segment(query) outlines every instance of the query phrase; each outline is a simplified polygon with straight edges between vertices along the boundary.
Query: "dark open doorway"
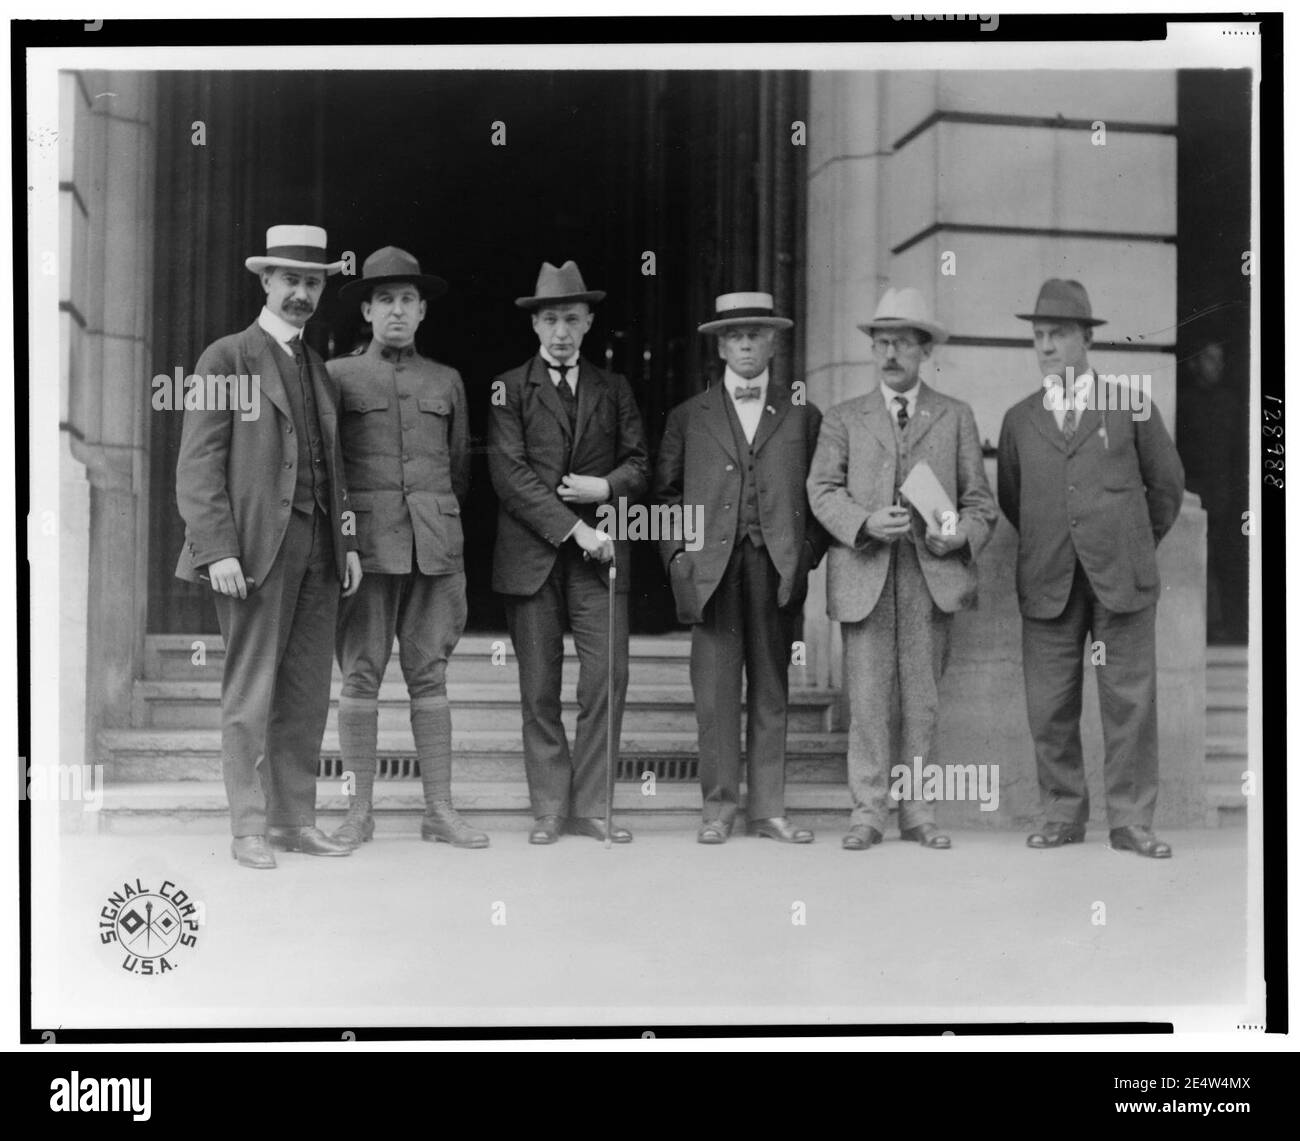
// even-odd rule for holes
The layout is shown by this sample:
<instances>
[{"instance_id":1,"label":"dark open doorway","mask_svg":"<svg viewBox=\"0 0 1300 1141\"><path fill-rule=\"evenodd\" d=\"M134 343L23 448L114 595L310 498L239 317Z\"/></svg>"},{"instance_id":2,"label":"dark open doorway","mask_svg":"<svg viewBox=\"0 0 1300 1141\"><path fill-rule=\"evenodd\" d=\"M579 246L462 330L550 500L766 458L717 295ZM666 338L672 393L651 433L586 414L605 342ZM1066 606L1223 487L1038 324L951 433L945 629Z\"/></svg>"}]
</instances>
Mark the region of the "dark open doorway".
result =
<instances>
[{"instance_id":1,"label":"dark open doorway","mask_svg":"<svg viewBox=\"0 0 1300 1141\"><path fill-rule=\"evenodd\" d=\"M1251 277L1242 260L1250 249L1251 201L1251 72L1247 70L1183 70L1178 75L1178 356L1177 445L1187 473L1187 488L1199 496L1207 513L1207 635L1211 644L1246 643L1248 623L1248 541L1242 532L1243 514L1249 508L1250 312Z\"/></svg>"},{"instance_id":2,"label":"dark open doorway","mask_svg":"<svg viewBox=\"0 0 1300 1141\"><path fill-rule=\"evenodd\" d=\"M504 629L504 611L489 585L496 510L484 453L490 381L537 350L526 316L512 300L531 291L541 261L577 260L589 287L607 290L583 354L626 375L637 395L653 456L669 409L705 385L716 370L712 343L694 332L718 293L756 287L774 292L778 310L796 317L796 335L774 367L786 375L802 354L803 148L789 145L793 120L806 118L806 77L784 73L548 72L328 72L166 76L161 106L174 108L161 168L156 360L190 365L211 339L247 325L261 306L260 288L241 265L276 221L319 221L329 232L332 250L351 250L358 263L383 244L401 245L452 285L449 295L433 303L417 340L419 350L460 370L466 384L475 447L470 500L465 513L471 630ZM216 628L208 598L170 576L182 532L172 488L179 417L154 424L150 632L188 632ZM633 569L633 631L652 634L676 627L670 595L651 545L641 543ZM366 332L358 313L337 305L338 279L332 279L307 335L326 356L347 353ZM194 261L176 257L174 239L205 244L205 276L194 281ZM206 117L209 147L191 147L179 121ZM654 275L643 273L647 253L654 253Z\"/></svg>"}]
</instances>

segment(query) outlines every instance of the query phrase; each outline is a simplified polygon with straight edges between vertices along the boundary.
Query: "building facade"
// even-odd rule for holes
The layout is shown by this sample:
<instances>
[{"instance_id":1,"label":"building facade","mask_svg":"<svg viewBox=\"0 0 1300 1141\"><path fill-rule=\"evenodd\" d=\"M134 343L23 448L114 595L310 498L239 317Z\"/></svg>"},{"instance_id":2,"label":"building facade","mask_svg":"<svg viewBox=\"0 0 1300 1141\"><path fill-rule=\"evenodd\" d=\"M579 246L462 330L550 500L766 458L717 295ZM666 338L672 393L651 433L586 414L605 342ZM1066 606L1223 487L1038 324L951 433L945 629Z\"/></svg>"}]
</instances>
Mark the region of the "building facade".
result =
<instances>
[{"instance_id":1,"label":"building facade","mask_svg":"<svg viewBox=\"0 0 1300 1141\"><path fill-rule=\"evenodd\" d=\"M630 376L654 447L668 409L708 381L711 347L693 333L719 291L768 287L798 326L779 364L823 409L876 383L867 340L856 328L890 284L922 288L953 336L932 358L926 380L973 405L982 439L995 442L1004 410L1039 383L1023 313L1047 276L1078 277L1107 323L1091 356L1099 371L1147 374L1167 426L1177 423L1179 337L1178 73L928 71L639 75L536 85L530 75L510 77L493 112L481 82L437 87L436 107L377 135L361 130L373 121L347 112L380 89L363 74L68 72L60 74L59 206L60 753L64 763L114 763L103 734L137 726L151 638L215 632L209 599L170 576L182 532L172 488L180 416L151 408L152 377L192 366L205 344L250 322L261 303L256 281L241 265L276 221L319 222L358 263L379 244L405 245L454 285L448 305L428 322L428 352L461 368L471 397L531 349L510 298L525 291L542 259L577 258L589 283L612 294L585 349ZM980 565L981 606L957 619L938 760L1001 765L1002 803L992 822L1014 827L1033 816L1038 798L1025 717L1013 572L1016 536L1004 520ZM1159 618L1163 822L1201 823L1221 807L1206 760L1205 514L1193 494L1159 553L1164 592ZM810 588L794 685L833 692L841 682L839 631L825 616L824 570ZM528 184L549 118L561 112L590 177L572 177L549 197ZM490 535L467 528L472 627L487 634L505 629L485 583ZM666 592L652 555L636 565L641 637L672 637ZM310 335L322 352L346 352L358 332L355 315L331 310L329 294ZM1101 756L1092 696L1085 717L1086 755ZM502 119L512 136L504 154L491 148L487 126ZM490 497L482 454L476 455L475 486ZM491 518L484 499L466 517ZM950 819L991 822L960 810Z\"/></svg>"}]
</instances>

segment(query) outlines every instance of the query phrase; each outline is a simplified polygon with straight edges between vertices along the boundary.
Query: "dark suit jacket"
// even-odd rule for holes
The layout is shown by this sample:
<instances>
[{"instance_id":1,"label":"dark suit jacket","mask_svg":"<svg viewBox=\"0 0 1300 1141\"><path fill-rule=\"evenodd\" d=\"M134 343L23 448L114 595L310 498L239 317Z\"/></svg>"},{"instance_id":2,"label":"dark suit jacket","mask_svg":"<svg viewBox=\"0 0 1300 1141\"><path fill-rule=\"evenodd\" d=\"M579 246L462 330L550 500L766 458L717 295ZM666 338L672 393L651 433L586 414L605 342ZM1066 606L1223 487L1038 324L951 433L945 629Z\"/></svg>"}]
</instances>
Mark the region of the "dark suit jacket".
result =
<instances>
[{"instance_id":1,"label":"dark suit jacket","mask_svg":"<svg viewBox=\"0 0 1300 1141\"><path fill-rule=\"evenodd\" d=\"M416 354L403 359L399 374L377 341L373 341L364 353L328 361L327 368L340 390L339 431L364 572L406 574L417 569L428 576L464 571L460 504L469 488L469 429L463 385L458 371Z\"/></svg>"},{"instance_id":2,"label":"dark suit jacket","mask_svg":"<svg viewBox=\"0 0 1300 1141\"><path fill-rule=\"evenodd\" d=\"M627 381L620 374L606 373L582 358L578 374L576 431L571 429L565 408L543 361L536 354L526 363L494 380L488 439L490 476L500 504L493 562L492 587L501 594L528 596L540 589L553 567L558 548L579 518L596 527L598 505L569 506L555 492L565 474L594 475L609 480L611 505L624 496L630 505L644 495L648 484L648 456L640 414ZM629 590L630 548L626 541L616 542L617 590Z\"/></svg>"},{"instance_id":3,"label":"dark suit jacket","mask_svg":"<svg viewBox=\"0 0 1300 1141\"><path fill-rule=\"evenodd\" d=\"M668 417L656 464L654 498L656 503L691 506L702 513L703 546L692 553L678 537L660 538L660 553L670 578L680 622L694 624L703 621L703 610L722 578L734 548L742 484L741 460L727 411L725 386L719 383L674 408ZM810 512L805 485L822 417L814 404L793 404L790 388L769 380L766 406L754 439L755 469L762 531L768 553L780 575L777 607L799 606L806 595L808 573L820 562L829 539Z\"/></svg>"},{"instance_id":4,"label":"dark suit jacket","mask_svg":"<svg viewBox=\"0 0 1300 1141\"><path fill-rule=\"evenodd\" d=\"M1003 512L1019 533L1017 584L1021 610L1026 617L1048 619L1061 614L1069 597L1076 559L1081 563L1101 604L1117 613L1135 612L1156 602L1160 591L1154 547L1171 527L1181 508L1184 486L1183 466L1153 402L1148 420L1135 420L1133 412L1119 409L1081 411L1077 428L1068 446L1040 389L1013 406L1004 417L998 451L998 499Z\"/></svg>"},{"instance_id":5,"label":"dark suit jacket","mask_svg":"<svg viewBox=\"0 0 1300 1141\"><path fill-rule=\"evenodd\" d=\"M835 540L829 554L827 602L828 617L841 622L861 621L875 609L889 570L892 544L870 539L859 547L858 536L869 514L894 502L897 451L891 413L878 386L864 395L832 407L825 416L807 485L813 513ZM925 459L957 510L958 521L969 543L958 551L944 557L933 555L925 545L926 524L914 509L912 515L916 554L935 607L952 613L975 604L977 588L975 559L988 541L999 514L987 477L973 413L968 404L937 392L922 381L916 400L916 411L908 430L910 467Z\"/></svg>"},{"instance_id":6,"label":"dark suit jacket","mask_svg":"<svg viewBox=\"0 0 1300 1141\"><path fill-rule=\"evenodd\" d=\"M184 580L197 582L201 569L225 557L239 557L244 575L260 585L278 554L291 515L298 445L289 431L293 419L273 353L283 352L255 322L243 331L217 340L204 351L195 368L196 375L257 375L260 388L260 413L256 419L244 420L239 410L185 410L177 466L177 505L186 525L186 539L174 573ZM355 518L351 513L336 423L338 389L318 354L308 347L307 351L330 485L336 571L341 582L346 572L346 552L356 549Z\"/></svg>"}]
</instances>

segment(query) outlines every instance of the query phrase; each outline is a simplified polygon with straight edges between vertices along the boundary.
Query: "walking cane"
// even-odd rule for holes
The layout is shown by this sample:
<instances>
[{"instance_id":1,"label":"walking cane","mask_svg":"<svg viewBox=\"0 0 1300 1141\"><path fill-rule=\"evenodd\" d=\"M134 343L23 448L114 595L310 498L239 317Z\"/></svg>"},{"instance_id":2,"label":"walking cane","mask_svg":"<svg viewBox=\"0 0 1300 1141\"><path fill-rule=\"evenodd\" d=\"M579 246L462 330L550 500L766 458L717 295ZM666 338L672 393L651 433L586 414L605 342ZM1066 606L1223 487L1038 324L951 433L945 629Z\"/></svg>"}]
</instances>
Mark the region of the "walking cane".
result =
<instances>
[{"instance_id":1,"label":"walking cane","mask_svg":"<svg viewBox=\"0 0 1300 1141\"><path fill-rule=\"evenodd\" d=\"M609 566L608 587L609 606L608 611L607 683L606 699L607 703L607 724L606 741L607 763L606 783L605 846L608 850L612 844L612 807L614 788L615 765L614 712L615 697L613 689L615 634L616 567L613 545L611 542L611 557Z\"/></svg>"}]
</instances>

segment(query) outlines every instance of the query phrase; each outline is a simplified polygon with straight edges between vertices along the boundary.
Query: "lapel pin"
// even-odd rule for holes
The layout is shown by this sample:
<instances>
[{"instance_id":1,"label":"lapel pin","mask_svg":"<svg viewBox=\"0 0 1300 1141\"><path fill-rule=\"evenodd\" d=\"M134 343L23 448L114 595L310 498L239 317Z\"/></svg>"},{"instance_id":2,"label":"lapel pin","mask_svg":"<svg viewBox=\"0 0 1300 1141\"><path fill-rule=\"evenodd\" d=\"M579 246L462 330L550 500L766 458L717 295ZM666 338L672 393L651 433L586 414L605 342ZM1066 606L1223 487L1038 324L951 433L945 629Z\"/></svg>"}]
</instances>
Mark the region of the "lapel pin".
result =
<instances>
[{"instance_id":1,"label":"lapel pin","mask_svg":"<svg viewBox=\"0 0 1300 1141\"><path fill-rule=\"evenodd\" d=\"M770 404L766 406L766 411L770 414L774 414L776 409Z\"/></svg>"}]
</instances>

